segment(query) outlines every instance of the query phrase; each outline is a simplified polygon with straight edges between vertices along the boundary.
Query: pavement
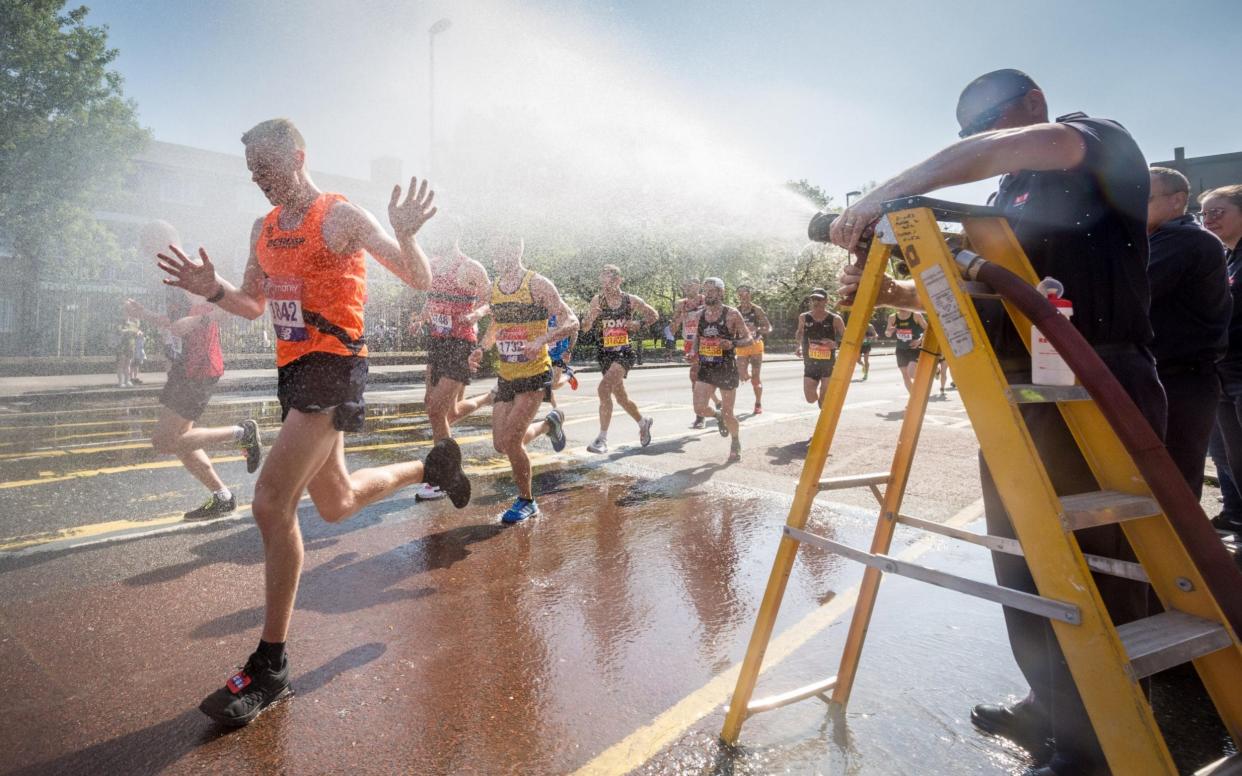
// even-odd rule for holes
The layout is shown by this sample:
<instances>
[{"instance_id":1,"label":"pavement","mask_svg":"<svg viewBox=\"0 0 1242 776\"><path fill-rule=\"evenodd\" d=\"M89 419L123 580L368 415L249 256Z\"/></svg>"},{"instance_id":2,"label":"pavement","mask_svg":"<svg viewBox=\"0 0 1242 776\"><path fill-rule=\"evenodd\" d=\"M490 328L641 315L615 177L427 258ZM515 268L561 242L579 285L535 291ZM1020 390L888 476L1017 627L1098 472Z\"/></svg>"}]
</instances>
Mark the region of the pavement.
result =
<instances>
[{"instance_id":1,"label":"pavement","mask_svg":"<svg viewBox=\"0 0 1242 776\"><path fill-rule=\"evenodd\" d=\"M514 496L507 466L492 450L486 411L456 426L476 495L463 511L400 492L342 523L326 524L305 499L298 512L307 552L289 646L295 695L237 732L216 727L195 708L254 648L262 611L262 546L248 510L255 482L234 450L213 451L215 466L239 497L237 514L202 524L179 519L205 495L176 460L155 455L147 442L158 406L150 396L63 396L29 405L26 399L0 401L0 678L9 691L0 698L0 773L632 773L655 774L880 773L983 774L1020 772L1032 762L1022 749L974 730L967 717L973 703L1020 698L1026 688L1011 659L998 606L891 576L884 584L851 703L843 712L812 699L747 721L738 749L721 748L717 736L818 412L802 398L799 363L765 364L764 413L750 413L751 389L738 390L744 460L727 466L728 443L713 428L692 431L687 375L676 368L636 371L626 384L643 414L655 418L654 443L641 449L634 421L615 411L607 456L584 451L598 426L595 375L584 374L579 391L559 391L570 447L558 455L543 438L531 444L541 516L507 529L496 518ZM760 695L783 691L833 674L862 570L842 558L809 548L799 554L760 682ZM930 405L902 512L981 531L976 445L962 405L951 390ZM891 358L875 358L869 382L854 382L825 476L888 469L906 395ZM353 469L421 456L430 445L419 385L396 383L369 389L367 429L346 439L346 460ZM814 531L854 546L868 546L877 514L870 492L823 493L812 512ZM991 582L987 552L901 528L892 555ZM271 441L280 412L268 394L226 391L214 398L204 425L256 417ZM1181 707L1182 764L1188 770L1220 755L1223 738Z\"/></svg>"},{"instance_id":2,"label":"pavement","mask_svg":"<svg viewBox=\"0 0 1242 776\"><path fill-rule=\"evenodd\" d=\"M8 376L0 377L0 402L34 401L88 395L95 398L122 398L126 396L158 395L166 379L165 372L142 372L140 376L142 384L123 388L118 386L115 374L87 374ZM227 369L217 384L217 391L274 391L278 373L274 367L259 369ZM426 363L379 363L374 358L369 365L369 385L386 385L423 381ZM665 361L652 358L635 369L686 368L684 360ZM791 354L770 354L767 359L773 362L798 360ZM586 372L598 371L594 361L574 365L575 370Z\"/></svg>"}]
</instances>

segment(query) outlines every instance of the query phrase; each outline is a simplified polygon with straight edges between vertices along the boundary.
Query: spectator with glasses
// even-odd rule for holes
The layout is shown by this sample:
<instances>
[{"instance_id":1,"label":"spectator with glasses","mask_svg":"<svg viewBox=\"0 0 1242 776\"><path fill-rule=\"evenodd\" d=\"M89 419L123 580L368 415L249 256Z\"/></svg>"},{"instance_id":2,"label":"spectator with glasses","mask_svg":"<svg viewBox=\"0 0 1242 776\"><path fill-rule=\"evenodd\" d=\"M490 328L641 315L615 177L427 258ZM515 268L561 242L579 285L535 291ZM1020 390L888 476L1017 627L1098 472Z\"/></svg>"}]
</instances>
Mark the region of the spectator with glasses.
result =
<instances>
[{"instance_id":1,"label":"spectator with glasses","mask_svg":"<svg viewBox=\"0 0 1242 776\"><path fill-rule=\"evenodd\" d=\"M1242 184L1235 184L1206 191L1199 196L1203 226L1223 242L1226 250L1229 290L1232 297L1233 308L1228 337L1228 351L1218 366L1223 394L1217 414L1218 431L1224 443L1230 473L1242 471L1242 347L1242 244ZM1219 532L1242 534L1242 517L1232 500L1226 500L1225 510L1211 521ZM1222 480L1222 491L1227 487Z\"/></svg>"}]
</instances>

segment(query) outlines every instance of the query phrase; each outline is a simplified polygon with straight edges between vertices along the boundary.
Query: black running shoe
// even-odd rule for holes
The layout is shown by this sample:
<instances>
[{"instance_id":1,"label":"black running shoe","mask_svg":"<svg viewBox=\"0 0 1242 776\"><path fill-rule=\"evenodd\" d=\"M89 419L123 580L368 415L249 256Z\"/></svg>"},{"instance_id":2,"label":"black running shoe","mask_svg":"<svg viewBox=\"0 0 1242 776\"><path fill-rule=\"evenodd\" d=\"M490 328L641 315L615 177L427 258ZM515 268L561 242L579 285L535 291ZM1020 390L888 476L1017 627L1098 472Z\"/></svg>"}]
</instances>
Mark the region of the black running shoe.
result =
<instances>
[{"instance_id":1,"label":"black running shoe","mask_svg":"<svg viewBox=\"0 0 1242 776\"><path fill-rule=\"evenodd\" d=\"M695 429L703 429L705 425L704 417L696 415L695 419L690 428Z\"/></svg>"},{"instance_id":2,"label":"black running shoe","mask_svg":"<svg viewBox=\"0 0 1242 776\"><path fill-rule=\"evenodd\" d=\"M245 451L247 473L254 473L259 467L262 455L261 438L257 422L252 419L243 420L240 425L243 429L243 436L238 445Z\"/></svg>"},{"instance_id":3,"label":"black running shoe","mask_svg":"<svg viewBox=\"0 0 1242 776\"><path fill-rule=\"evenodd\" d=\"M1213 528L1220 534L1226 536L1230 534L1236 534L1242 537L1242 521L1222 512L1222 513L1212 518L1210 522Z\"/></svg>"},{"instance_id":4,"label":"black running shoe","mask_svg":"<svg viewBox=\"0 0 1242 776\"><path fill-rule=\"evenodd\" d=\"M437 441L424 460L424 482L437 487L447 494L455 507L459 509L469 504L471 496L471 485L462 468L461 451L456 441L450 438Z\"/></svg>"},{"instance_id":5,"label":"black running shoe","mask_svg":"<svg viewBox=\"0 0 1242 776\"><path fill-rule=\"evenodd\" d=\"M562 412L558 409L553 409L546 415L545 419L549 426L548 436L551 442L554 451L559 452L563 451L567 442L563 429L564 417Z\"/></svg>"},{"instance_id":6,"label":"black running shoe","mask_svg":"<svg viewBox=\"0 0 1242 776\"><path fill-rule=\"evenodd\" d=\"M230 514L236 509L236 496L232 496L227 500L222 500L214 494L201 506L184 514L183 521L195 521L206 520Z\"/></svg>"},{"instance_id":7,"label":"black running shoe","mask_svg":"<svg viewBox=\"0 0 1242 776\"><path fill-rule=\"evenodd\" d=\"M718 432L721 436L726 437L730 434L727 426L724 421L722 409L716 409L714 416L718 425L717 428Z\"/></svg>"},{"instance_id":8,"label":"black running shoe","mask_svg":"<svg viewBox=\"0 0 1242 776\"><path fill-rule=\"evenodd\" d=\"M289 675L288 660L286 656L279 668L274 668L265 656L255 651L249 658L244 668L228 680L223 688L218 689L201 702L199 708L203 713L217 723L231 727L240 727L250 723L263 711L278 701L293 694L288 679Z\"/></svg>"}]
</instances>

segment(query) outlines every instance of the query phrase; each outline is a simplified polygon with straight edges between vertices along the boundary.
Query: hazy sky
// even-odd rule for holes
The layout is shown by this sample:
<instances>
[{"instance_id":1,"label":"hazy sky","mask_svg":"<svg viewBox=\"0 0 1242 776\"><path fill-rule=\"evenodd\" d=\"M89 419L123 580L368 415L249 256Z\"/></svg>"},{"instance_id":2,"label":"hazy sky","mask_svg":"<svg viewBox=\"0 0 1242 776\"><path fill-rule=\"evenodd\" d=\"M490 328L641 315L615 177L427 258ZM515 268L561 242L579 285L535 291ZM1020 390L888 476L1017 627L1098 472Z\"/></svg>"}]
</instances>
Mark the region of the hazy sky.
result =
<instances>
[{"instance_id":1,"label":"hazy sky","mask_svg":"<svg viewBox=\"0 0 1242 776\"><path fill-rule=\"evenodd\" d=\"M296 119L308 138L314 168L365 177L369 158L399 156L414 173L426 167L428 26L445 15L454 26L437 38L437 137L454 139L461 118L502 103L546 120L567 136L595 140L591 153L608 153L613 144L640 149L652 134L666 135L710 158L715 155L775 180L806 177L838 197L870 179L883 179L955 139L954 103L962 86L981 72L1005 66L1025 69L1045 88L1054 114L1077 110L1117 119L1130 129L1151 161L1171 158L1174 145L1193 156L1242 150L1242 105L1232 76L1242 2L1022 2L749 2L641 0L608 3L562 0L504 3L338 2L87 0L94 24L108 24L128 95L138 101L141 119L159 139L239 154L239 134L258 120L281 114ZM599 140L600 121L619 128Z\"/></svg>"}]
</instances>

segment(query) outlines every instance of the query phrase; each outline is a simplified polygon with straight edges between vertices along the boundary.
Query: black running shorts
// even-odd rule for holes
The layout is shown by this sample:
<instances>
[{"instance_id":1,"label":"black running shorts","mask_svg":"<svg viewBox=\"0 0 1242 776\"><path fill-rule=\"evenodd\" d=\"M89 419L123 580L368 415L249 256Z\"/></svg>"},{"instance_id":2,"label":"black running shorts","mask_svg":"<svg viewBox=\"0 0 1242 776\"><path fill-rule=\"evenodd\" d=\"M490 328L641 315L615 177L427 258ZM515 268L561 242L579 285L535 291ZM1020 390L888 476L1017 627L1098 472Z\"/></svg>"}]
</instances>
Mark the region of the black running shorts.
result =
<instances>
[{"instance_id":1,"label":"black running shorts","mask_svg":"<svg viewBox=\"0 0 1242 776\"><path fill-rule=\"evenodd\" d=\"M441 377L466 385L471 384L471 373L468 363L469 356L477 346L474 342L458 338L442 337L432 337L428 349L428 378L430 386L435 386Z\"/></svg>"},{"instance_id":2,"label":"black running shorts","mask_svg":"<svg viewBox=\"0 0 1242 776\"><path fill-rule=\"evenodd\" d=\"M804 359L804 377L808 379L819 380L830 377L833 371L835 359Z\"/></svg>"},{"instance_id":3,"label":"black running shorts","mask_svg":"<svg viewBox=\"0 0 1242 776\"><path fill-rule=\"evenodd\" d=\"M544 392L543 401L551 401L552 372L550 370L541 374L513 380L507 380L503 378L498 378L495 401L497 403L512 402L518 394L527 393L541 390Z\"/></svg>"},{"instance_id":4,"label":"black running shorts","mask_svg":"<svg viewBox=\"0 0 1242 776\"><path fill-rule=\"evenodd\" d=\"M168 371L167 378L159 399L161 405L176 413L180 417L189 421L198 421L208 404L219 378L190 379L186 374L184 364L179 361L173 361Z\"/></svg>"},{"instance_id":5,"label":"black running shorts","mask_svg":"<svg viewBox=\"0 0 1242 776\"><path fill-rule=\"evenodd\" d=\"M904 368L909 364L917 362L921 351L914 349L907 349L899 348L895 351L897 363L900 368Z\"/></svg>"},{"instance_id":6,"label":"black running shorts","mask_svg":"<svg viewBox=\"0 0 1242 776\"><path fill-rule=\"evenodd\" d=\"M861 347L861 353L868 354L872 352L873 343L865 341Z\"/></svg>"},{"instance_id":7,"label":"black running shorts","mask_svg":"<svg viewBox=\"0 0 1242 776\"><path fill-rule=\"evenodd\" d=\"M363 396L368 374L367 358L315 352L303 356L278 369L278 396L282 410L282 422L292 408L305 413L319 413L332 411L334 428L340 431L362 431L365 418L365 401Z\"/></svg>"},{"instance_id":8,"label":"black running shorts","mask_svg":"<svg viewBox=\"0 0 1242 776\"><path fill-rule=\"evenodd\" d=\"M635 352L631 349L619 350L620 351L599 350L597 358L601 373L606 373L613 363L618 363L622 365L626 376L636 363L637 357Z\"/></svg>"},{"instance_id":9,"label":"black running shorts","mask_svg":"<svg viewBox=\"0 0 1242 776\"><path fill-rule=\"evenodd\" d=\"M697 379L715 386L723 390L735 390L740 383L735 362L730 360L717 364L700 364Z\"/></svg>"}]
</instances>

